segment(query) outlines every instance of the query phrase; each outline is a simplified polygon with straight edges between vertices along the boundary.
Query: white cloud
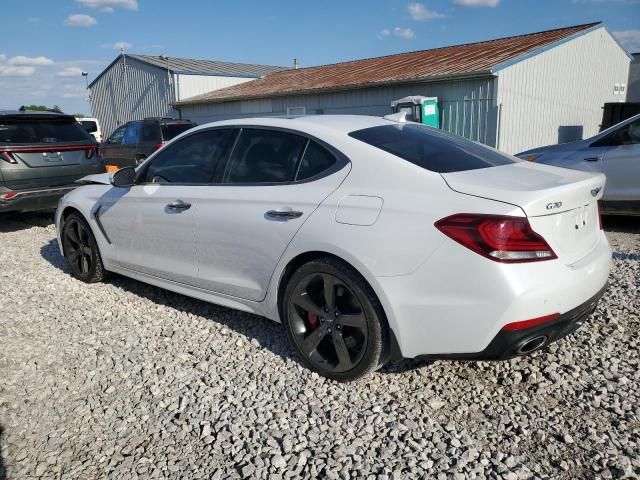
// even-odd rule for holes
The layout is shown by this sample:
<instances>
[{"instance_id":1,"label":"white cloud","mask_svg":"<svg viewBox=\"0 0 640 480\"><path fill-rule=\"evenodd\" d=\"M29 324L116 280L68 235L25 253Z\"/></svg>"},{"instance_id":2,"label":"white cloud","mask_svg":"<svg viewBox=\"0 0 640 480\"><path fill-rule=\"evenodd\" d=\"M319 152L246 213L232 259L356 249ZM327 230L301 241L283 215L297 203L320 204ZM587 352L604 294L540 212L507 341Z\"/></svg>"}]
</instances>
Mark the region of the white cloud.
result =
<instances>
[{"instance_id":1,"label":"white cloud","mask_svg":"<svg viewBox=\"0 0 640 480\"><path fill-rule=\"evenodd\" d=\"M56 73L56 76L61 77L79 77L83 73L83 69L79 67L75 67L71 66L73 67L68 67Z\"/></svg>"},{"instance_id":2,"label":"white cloud","mask_svg":"<svg viewBox=\"0 0 640 480\"><path fill-rule=\"evenodd\" d=\"M410 3L407 7L409 13L412 19L416 21L423 21L446 17L441 13L434 11L428 9L424 4L420 3Z\"/></svg>"},{"instance_id":3,"label":"white cloud","mask_svg":"<svg viewBox=\"0 0 640 480\"><path fill-rule=\"evenodd\" d=\"M138 10L138 0L76 0L76 2L84 6L92 8L97 8L101 11L108 12L112 12L114 8L122 8L130 10Z\"/></svg>"},{"instance_id":4,"label":"white cloud","mask_svg":"<svg viewBox=\"0 0 640 480\"><path fill-rule=\"evenodd\" d=\"M624 31L616 31L612 33L624 47L628 50L633 53L640 52L640 30L628 30Z\"/></svg>"},{"instance_id":5,"label":"white cloud","mask_svg":"<svg viewBox=\"0 0 640 480\"><path fill-rule=\"evenodd\" d=\"M408 28L395 27L393 30L393 35L400 38L407 39L411 39L415 38L415 34L412 29Z\"/></svg>"},{"instance_id":6,"label":"white cloud","mask_svg":"<svg viewBox=\"0 0 640 480\"><path fill-rule=\"evenodd\" d=\"M6 59L7 58L5 54L0 54L0 62L4 62Z\"/></svg>"},{"instance_id":7,"label":"white cloud","mask_svg":"<svg viewBox=\"0 0 640 480\"><path fill-rule=\"evenodd\" d=\"M97 23L96 19L88 15L82 14L73 14L68 16L64 23L68 26L79 27L88 27L93 25Z\"/></svg>"},{"instance_id":8,"label":"white cloud","mask_svg":"<svg viewBox=\"0 0 640 480\"><path fill-rule=\"evenodd\" d=\"M377 36L379 39L383 39L390 36L391 34L390 30L386 28L382 29Z\"/></svg>"},{"instance_id":9,"label":"white cloud","mask_svg":"<svg viewBox=\"0 0 640 480\"><path fill-rule=\"evenodd\" d=\"M495 7L499 4L501 0L454 0L454 3L458 5L470 7Z\"/></svg>"},{"instance_id":10,"label":"white cloud","mask_svg":"<svg viewBox=\"0 0 640 480\"><path fill-rule=\"evenodd\" d=\"M34 75L36 69L32 66L0 66L0 77L26 77Z\"/></svg>"},{"instance_id":11,"label":"white cloud","mask_svg":"<svg viewBox=\"0 0 640 480\"><path fill-rule=\"evenodd\" d=\"M33 57L20 56L16 56L11 58L8 62L9 64L17 66L34 66L53 65L54 61L48 58L43 56Z\"/></svg>"},{"instance_id":12,"label":"white cloud","mask_svg":"<svg viewBox=\"0 0 640 480\"><path fill-rule=\"evenodd\" d=\"M122 49L127 50L133 47L133 44L128 42L122 41L118 41L120 42L102 44L101 47L104 48L120 50Z\"/></svg>"},{"instance_id":13,"label":"white cloud","mask_svg":"<svg viewBox=\"0 0 640 480\"><path fill-rule=\"evenodd\" d=\"M99 8L101 9L98 10L103 13L113 13L114 11L115 10L111 7L107 6Z\"/></svg>"}]
</instances>

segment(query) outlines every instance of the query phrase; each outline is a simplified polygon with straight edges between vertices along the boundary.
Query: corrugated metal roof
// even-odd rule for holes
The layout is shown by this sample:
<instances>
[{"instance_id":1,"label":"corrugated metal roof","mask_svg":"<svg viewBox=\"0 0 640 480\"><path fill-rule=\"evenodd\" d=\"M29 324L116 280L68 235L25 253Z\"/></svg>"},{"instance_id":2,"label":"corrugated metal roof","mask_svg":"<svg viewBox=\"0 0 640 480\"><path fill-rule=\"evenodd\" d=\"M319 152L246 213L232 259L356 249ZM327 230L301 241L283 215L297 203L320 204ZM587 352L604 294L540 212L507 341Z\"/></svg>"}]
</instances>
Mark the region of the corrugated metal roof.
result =
<instances>
[{"instance_id":1,"label":"corrugated metal roof","mask_svg":"<svg viewBox=\"0 0 640 480\"><path fill-rule=\"evenodd\" d=\"M405 53L307 68L285 70L270 74L263 78L192 97L178 104L206 103L320 91L344 89L381 84L398 83L420 80L430 80L458 76L468 76L491 73L493 67L513 60L600 25L599 22L540 32L474 43Z\"/></svg>"},{"instance_id":2,"label":"corrugated metal roof","mask_svg":"<svg viewBox=\"0 0 640 480\"><path fill-rule=\"evenodd\" d=\"M284 67L265 65L224 62L212 60L203 60L184 58L168 57L169 70L173 72L196 74L201 74L246 77L260 77L278 71L284 70ZM135 54L126 54L127 57L131 58L165 69L167 68L167 60L163 60L160 56L155 56Z\"/></svg>"}]
</instances>

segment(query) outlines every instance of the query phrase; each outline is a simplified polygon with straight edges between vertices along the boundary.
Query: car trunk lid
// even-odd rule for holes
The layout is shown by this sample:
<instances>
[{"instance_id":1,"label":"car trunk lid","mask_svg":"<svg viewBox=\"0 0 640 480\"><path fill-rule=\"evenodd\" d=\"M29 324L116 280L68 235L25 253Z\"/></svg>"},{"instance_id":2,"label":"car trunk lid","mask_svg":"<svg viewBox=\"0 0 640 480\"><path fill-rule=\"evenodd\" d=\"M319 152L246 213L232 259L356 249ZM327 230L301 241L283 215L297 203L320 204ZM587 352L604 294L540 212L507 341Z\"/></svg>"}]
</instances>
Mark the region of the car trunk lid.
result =
<instances>
[{"instance_id":1,"label":"car trunk lid","mask_svg":"<svg viewBox=\"0 0 640 480\"><path fill-rule=\"evenodd\" d=\"M24 147L14 146L13 147L1 149L16 159L21 161L29 167L57 167L67 165L78 165L88 158L96 154L97 146L84 144L79 145L57 144L52 145L35 147Z\"/></svg>"},{"instance_id":2,"label":"car trunk lid","mask_svg":"<svg viewBox=\"0 0 640 480\"><path fill-rule=\"evenodd\" d=\"M457 192L503 202L520 207L528 218L533 230L542 235L553 249L560 260L568 264L574 263L591 252L600 239L600 231L597 201L602 197L605 181L605 175L534 164L526 161L497 167L442 174L449 187Z\"/></svg>"}]
</instances>

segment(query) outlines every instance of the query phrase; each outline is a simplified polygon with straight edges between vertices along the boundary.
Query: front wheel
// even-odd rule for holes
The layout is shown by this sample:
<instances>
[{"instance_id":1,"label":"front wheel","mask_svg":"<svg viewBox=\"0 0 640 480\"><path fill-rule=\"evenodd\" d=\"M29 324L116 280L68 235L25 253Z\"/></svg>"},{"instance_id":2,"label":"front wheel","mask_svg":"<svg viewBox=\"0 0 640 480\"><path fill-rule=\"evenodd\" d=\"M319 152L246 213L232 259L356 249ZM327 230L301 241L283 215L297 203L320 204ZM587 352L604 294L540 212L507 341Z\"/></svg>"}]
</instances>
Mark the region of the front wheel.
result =
<instances>
[{"instance_id":1,"label":"front wheel","mask_svg":"<svg viewBox=\"0 0 640 480\"><path fill-rule=\"evenodd\" d=\"M62 240L64 255L70 265L73 276L82 281L88 283L94 283L102 281L105 273L96 240L89 226L83 217L77 213L71 213L65 221L62 233Z\"/></svg>"},{"instance_id":2,"label":"front wheel","mask_svg":"<svg viewBox=\"0 0 640 480\"><path fill-rule=\"evenodd\" d=\"M286 287L283 306L284 322L290 341L307 366L325 377L339 381L350 381L364 376L373 371L380 365L386 339L383 324L384 312L370 286L352 267L331 258L324 258L307 263L298 269L290 278Z\"/></svg>"}]
</instances>

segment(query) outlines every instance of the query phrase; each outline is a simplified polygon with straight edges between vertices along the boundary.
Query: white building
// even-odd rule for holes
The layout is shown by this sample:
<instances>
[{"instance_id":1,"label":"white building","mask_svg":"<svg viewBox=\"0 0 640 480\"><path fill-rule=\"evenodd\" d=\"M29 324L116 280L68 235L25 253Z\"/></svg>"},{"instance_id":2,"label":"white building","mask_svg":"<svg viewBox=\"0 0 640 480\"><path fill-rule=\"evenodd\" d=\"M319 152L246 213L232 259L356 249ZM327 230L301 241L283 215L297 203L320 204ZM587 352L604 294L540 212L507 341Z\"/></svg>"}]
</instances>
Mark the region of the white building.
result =
<instances>
[{"instance_id":1,"label":"white building","mask_svg":"<svg viewBox=\"0 0 640 480\"><path fill-rule=\"evenodd\" d=\"M185 117L200 123L234 117L265 115L350 113L355 114L382 115L390 113L390 101L412 95L439 97L441 128L513 153L539 146L588 137L598 132L604 103L625 100L619 86L628 82L630 57L602 23L595 23L476 43L399 54L322 66L275 72L259 79L176 102Z\"/></svg>"},{"instance_id":2,"label":"white building","mask_svg":"<svg viewBox=\"0 0 640 480\"><path fill-rule=\"evenodd\" d=\"M192 96L253 80L282 69L282 67L179 58L129 54L121 54L90 83L89 87L92 115L100 120L105 139L109 136L118 125L133 120L138 120L148 117L180 117L180 111L172 107L173 102L178 102Z\"/></svg>"}]
</instances>

